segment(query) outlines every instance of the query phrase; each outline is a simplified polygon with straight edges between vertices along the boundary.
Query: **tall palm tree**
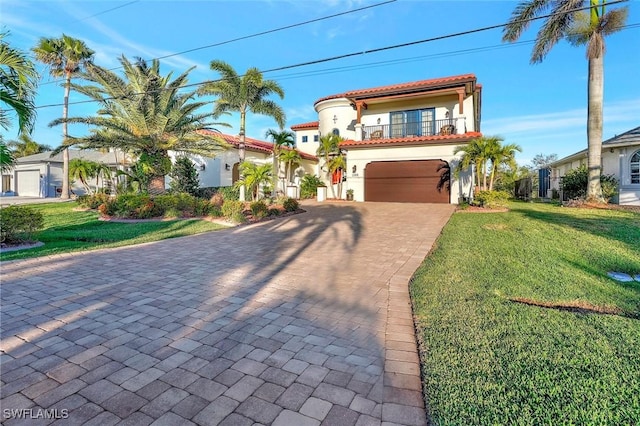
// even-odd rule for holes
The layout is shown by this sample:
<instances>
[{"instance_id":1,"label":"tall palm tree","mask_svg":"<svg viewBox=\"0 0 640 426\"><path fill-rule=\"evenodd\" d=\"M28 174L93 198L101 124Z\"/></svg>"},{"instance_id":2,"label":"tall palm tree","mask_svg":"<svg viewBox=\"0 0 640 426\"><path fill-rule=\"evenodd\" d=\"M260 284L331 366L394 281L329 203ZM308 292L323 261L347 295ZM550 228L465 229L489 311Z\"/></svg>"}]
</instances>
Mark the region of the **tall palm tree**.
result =
<instances>
[{"instance_id":1,"label":"tall palm tree","mask_svg":"<svg viewBox=\"0 0 640 426\"><path fill-rule=\"evenodd\" d=\"M11 140L6 144L12 150L15 157L18 158L53 150L50 146L46 145L40 144L33 139L28 134L22 133L17 140Z\"/></svg>"},{"instance_id":2,"label":"tall palm tree","mask_svg":"<svg viewBox=\"0 0 640 426\"><path fill-rule=\"evenodd\" d=\"M9 108L14 110L18 118L18 133L28 132L32 130L36 114L34 100L39 77L34 64L23 51L11 47L5 39L7 32L1 32L0 37L0 101ZM10 121L4 106L0 110L0 126L6 130L10 127Z\"/></svg>"},{"instance_id":3,"label":"tall palm tree","mask_svg":"<svg viewBox=\"0 0 640 426\"><path fill-rule=\"evenodd\" d=\"M491 168L489 185L488 190L493 190L496 174L502 165L509 165L513 169L517 169L517 165L515 163L515 153L522 151L521 147L516 144L510 144L502 145L501 142L503 139L495 136L488 147L488 160L491 161Z\"/></svg>"},{"instance_id":4,"label":"tall palm tree","mask_svg":"<svg viewBox=\"0 0 640 426\"><path fill-rule=\"evenodd\" d=\"M340 153L339 145L343 138L337 135L332 133L321 136L319 142L319 146L316 153L323 159L323 164L322 168L325 172L327 181L328 180L332 196L335 200L336 194L331 178L332 171L331 160Z\"/></svg>"},{"instance_id":5,"label":"tall palm tree","mask_svg":"<svg viewBox=\"0 0 640 426\"><path fill-rule=\"evenodd\" d=\"M275 195L277 191L278 178L280 167L280 155L285 152L282 148L291 148L295 147L295 134L290 131L277 131L272 129L268 129L265 135L266 138L271 138L273 145L273 180L272 184L274 193ZM285 174L285 179L288 175L288 170ZM286 191L286 188L282 189Z\"/></svg>"},{"instance_id":6,"label":"tall palm tree","mask_svg":"<svg viewBox=\"0 0 640 426\"><path fill-rule=\"evenodd\" d=\"M603 116L603 94L605 42L604 37L620 30L626 21L628 11L627 7L606 11L606 0L527 0L518 4L503 32L503 40L512 42L517 40L528 27L532 18L550 13L538 33L531 57L531 63L540 63L558 41L564 38L574 45L587 45L586 54L588 61L588 104L587 121L588 161L589 177L587 191L587 198L599 202L604 202L600 183ZM588 13L574 11L585 6L591 6Z\"/></svg>"},{"instance_id":7,"label":"tall palm tree","mask_svg":"<svg viewBox=\"0 0 640 426\"><path fill-rule=\"evenodd\" d=\"M50 73L53 77L64 77L64 96L63 113L62 118L66 120L63 123L63 145L68 137L68 129L67 124L69 96L71 88L71 79L76 76L85 68L92 63L94 52L82 41L63 34L61 38L41 38L36 46L31 50L36 54L36 59L49 67ZM63 149L63 177L61 198L66 199L70 198L69 187L69 153L68 149Z\"/></svg>"},{"instance_id":8,"label":"tall palm tree","mask_svg":"<svg viewBox=\"0 0 640 426\"><path fill-rule=\"evenodd\" d=\"M221 79L204 84L197 92L202 95L214 95L219 98L215 101L214 113L216 117L225 113L236 112L240 113L239 144L239 159L240 163L244 162L245 152L246 116L247 112L269 116L273 118L281 129L284 127L286 117L283 109L275 102L266 98L274 93L282 99L284 98L284 90L276 81L263 79L262 73L255 67L249 68L243 76L238 75L231 65L221 60L213 60L210 64L210 69L221 74Z\"/></svg>"},{"instance_id":9,"label":"tall palm tree","mask_svg":"<svg viewBox=\"0 0 640 426\"><path fill-rule=\"evenodd\" d=\"M68 137L67 141L61 148L73 145L80 145L84 148L98 149L109 148L131 153L138 157L138 161L149 176L148 190L161 193L165 187L165 176L172 166L167 151L212 157L227 147L224 141L214 133L200 131L217 126L229 126L225 123L209 122L214 113L196 113L208 103L192 101L196 91L183 92L190 69L172 80L172 73L162 77L159 61L153 60L149 66L143 59L131 64L124 56L120 59L123 69L123 78L111 71L95 65L87 68L82 77L91 83L87 85L71 85L75 90L100 103L102 107L94 117L76 117L54 120L49 126L67 122L93 125L90 135L83 137Z\"/></svg>"}]
</instances>

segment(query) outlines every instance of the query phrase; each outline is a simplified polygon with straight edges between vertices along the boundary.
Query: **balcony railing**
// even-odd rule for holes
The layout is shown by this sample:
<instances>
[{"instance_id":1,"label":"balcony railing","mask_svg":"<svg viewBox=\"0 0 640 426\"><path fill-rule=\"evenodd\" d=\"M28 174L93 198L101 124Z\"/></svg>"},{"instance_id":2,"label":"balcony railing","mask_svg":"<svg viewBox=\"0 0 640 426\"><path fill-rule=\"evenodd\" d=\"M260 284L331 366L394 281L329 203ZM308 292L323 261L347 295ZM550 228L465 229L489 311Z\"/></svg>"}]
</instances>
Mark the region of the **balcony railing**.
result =
<instances>
[{"instance_id":1,"label":"balcony railing","mask_svg":"<svg viewBox=\"0 0 640 426\"><path fill-rule=\"evenodd\" d=\"M458 119L447 119L435 120L416 122L409 122L383 125L363 126L363 140L368 140L420 136L432 136L439 135L444 136L459 133L455 123L459 123ZM466 129L461 129L463 134Z\"/></svg>"}]
</instances>

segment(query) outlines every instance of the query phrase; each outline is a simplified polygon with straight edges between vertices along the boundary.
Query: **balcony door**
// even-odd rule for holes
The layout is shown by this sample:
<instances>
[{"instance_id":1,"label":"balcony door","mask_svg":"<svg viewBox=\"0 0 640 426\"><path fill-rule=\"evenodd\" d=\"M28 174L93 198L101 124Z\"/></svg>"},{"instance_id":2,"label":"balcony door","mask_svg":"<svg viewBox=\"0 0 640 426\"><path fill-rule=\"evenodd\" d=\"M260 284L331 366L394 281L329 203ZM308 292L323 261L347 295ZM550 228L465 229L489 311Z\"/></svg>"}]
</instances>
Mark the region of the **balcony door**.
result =
<instances>
[{"instance_id":1,"label":"balcony door","mask_svg":"<svg viewBox=\"0 0 640 426\"><path fill-rule=\"evenodd\" d=\"M399 137L422 136L433 135L435 132L435 108L426 108L420 109L401 111L395 111L390 113L391 132L391 137Z\"/></svg>"}]
</instances>

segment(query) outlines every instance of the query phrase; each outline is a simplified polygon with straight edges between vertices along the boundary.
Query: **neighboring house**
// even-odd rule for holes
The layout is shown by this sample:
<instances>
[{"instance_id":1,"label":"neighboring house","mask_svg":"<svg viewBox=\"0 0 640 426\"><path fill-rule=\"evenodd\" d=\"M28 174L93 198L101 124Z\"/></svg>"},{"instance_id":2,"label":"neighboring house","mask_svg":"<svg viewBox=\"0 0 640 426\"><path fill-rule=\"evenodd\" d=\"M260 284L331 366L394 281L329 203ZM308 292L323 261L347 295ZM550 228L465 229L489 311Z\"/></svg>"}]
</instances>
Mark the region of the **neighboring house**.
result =
<instances>
[{"instance_id":1,"label":"neighboring house","mask_svg":"<svg viewBox=\"0 0 640 426\"><path fill-rule=\"evenodd\" d=\"M51 157L52 150L41 153L17 158L15 165L11 170L2 173L2 193L13 193L18 196L39 197L55 197L60 195L62 186L63 166L62 152ZM108 165L114 171L120 169L129 164L122 153L110 152L106 153L90 150L73 150L69 149L70 159L78 158ZM80 182L72 182L71 191L78 196L85 193L84 188ZM105 186L106 182L94 179L88 184L92 187L99 188Z\"/></svg>"},{"instance_id":2,"label":"neighboring house","mask_svg":"<svg viewBox=\"0 0 640 426\"><path fill-rule=\"evenodd\" d=\"M453 152L456 147L480 136L481 87L473 73L346 92L321 98L313 104L318 114L318 121L290 126L296 133L297 149L310 154L316 153L321 135L333 133L346 139L340 146L346 152L345 189L353 189L355 201L425 202L456 203L473 192L471 171L463 172L457 179L452 171L458 164L460 157ZM322 178L326 176L319 163L315 173Z\"/></svg>"},{"instance_id":3,"label":"neighboring house","mask_svg":"<svg viewBox=\"0 0 640 426\"><path fill-rule=\"evenodd\" d=\"M640 205L640 126L604 141L602 145L602 173L606 175L613 175L619 180L619 195L610 201L623 205ZM587 164L588 149L585 149L561 159L551 164L551 190L561 191L561 178L570 170Z\"/></svg>"},{"instance_id":4,"label":"neighboring house","mask_svg":"<svg viewBox=\"0 0 640 426\"><path fill-rule=\"evenodd\" d=\"M201 187L217 187L232 186L239 178L239 140L238 136L208 131L202 131L220 136L231 148L220 153L214 158L195 156L190 157L198 170ZM245 137L245 161L260 164L268 163L272 165L273 157L273 143ZM284 179L286 165L282 162L278 173L280 185L278 189L286 193L284 186L297 184L294 171L298 170L298 176L302 170L306 173L314 173L316 164L318 160L316 156L298 150L301 157L301 162L292 167L292 182L286 183Z\"/></svg>"}]
</instances>

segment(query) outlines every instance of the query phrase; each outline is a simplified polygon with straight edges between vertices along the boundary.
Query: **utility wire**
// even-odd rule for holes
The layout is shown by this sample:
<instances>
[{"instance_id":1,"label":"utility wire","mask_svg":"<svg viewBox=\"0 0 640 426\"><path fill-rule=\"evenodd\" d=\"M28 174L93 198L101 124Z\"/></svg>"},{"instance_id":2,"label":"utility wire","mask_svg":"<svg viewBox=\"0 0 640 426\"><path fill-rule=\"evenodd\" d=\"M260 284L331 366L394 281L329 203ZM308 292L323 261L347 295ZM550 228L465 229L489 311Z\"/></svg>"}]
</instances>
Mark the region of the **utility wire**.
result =
<instances>
[{"instance_id":1,"label":"utility wire","mask_svg":"<svg viewBox=\"0 0 640 426\"><path fill-rule=\"evenodd\" d=\"M305 62L263 70L260 72L266 73L296 68L321 63L334 61L347 58L405 47L456 37L467 35L499 28L507 25L506 23L483 27L476 29L459 32L420 40L356 52ZM592 8L592 6L586 6L565 12L540 16L523 20L516 22L529 22L543 19L560 14L571 13ZM187 84L181 87L181 89L192 87L202 86L210 83L223 81L225 79L209 80L202 82ZM99 100L89 99L91 100L69 102L70 105L99 102L115 99L114 97L109 97ZM64 106L59 103L39 106L35 109ZM640 24L636 23L621 27L623 29L628 27L635 28ZM619 0L608 3L610 5L626 2L627 0ZM146 94L148 92L141 92L133 94L133 96Z\"/></svg>"},{"instance_id":2,"label":"utility wire","mask_svg":"<svg viewBox=\"0 0 640 426\"><path fill-rule=\"evenodd\" d=\"M223 41L174 53L148 60L145 60L146 63L156 60L164 59L209 48L221 46L239 41L257 37L286 30L321 21L373 8L396 2L398 0L388 0L382 2L338 13L317 18L268 30ZM62 78L41 84L41 86L51 84L62 81ZM122 65L117 67L109 68L110 71L121 69ZM138 0L117 7L123 7L129 4L134 3ZM105 13L114 9L110 9L101 13ZM90 17L96 16L95 14Z\"/></svg>"},{"instance_id":3,"label":"utility wire","mask_svg":"<svg viewBox=\"0 0 640 426\"><path fill-rule=\"evenodd\" d=\"M98 16L105 14L114 10L122 8L130 5L136 3L137 3L141 0L134 0L127 3L108 9L94 14L86 17L77 19L70 22L77 22L89 19Z\"/></svg>"}]
</instances>

